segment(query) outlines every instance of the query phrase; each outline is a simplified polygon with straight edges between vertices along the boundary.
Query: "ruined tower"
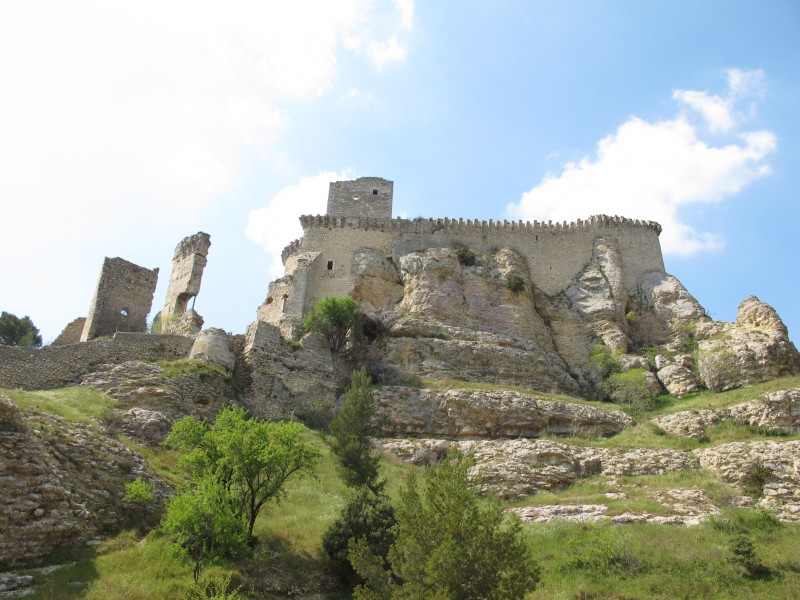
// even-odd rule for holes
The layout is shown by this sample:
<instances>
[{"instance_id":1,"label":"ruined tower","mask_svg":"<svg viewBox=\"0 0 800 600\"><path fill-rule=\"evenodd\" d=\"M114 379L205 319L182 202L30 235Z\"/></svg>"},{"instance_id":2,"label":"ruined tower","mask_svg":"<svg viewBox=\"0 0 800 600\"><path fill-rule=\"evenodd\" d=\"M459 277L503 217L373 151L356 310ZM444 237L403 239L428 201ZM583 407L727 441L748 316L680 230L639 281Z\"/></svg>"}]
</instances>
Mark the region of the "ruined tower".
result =
<instances>
[{"instance_id":1,"label":"ruined tower","mask_svg":"<svg viewBox=\"0 0 800 600\"><path fill-rule=\"evenodd\" d=\"M204 320L191 308L187 309L190 301L198 295L210 245L210 235L202 231L185 238L176 246L172 263L172 270L165 301L164 307L157 318L161 325L161 333L193 334L199 332Z\"/></svg>"},{"instance_id":2,"label":"ruined tower","mask_svg":"<svg viewBox=\"0 0 800 600\"><path fill-rule=\"evenodd\" d=\"M106 256L80 340L87 341L106 335L113 335L116 331L139 332L147 332L147 316L150 311L158 277L158 267L150 270L118 257L113 259Z\"/></svg>"}]
</instances>

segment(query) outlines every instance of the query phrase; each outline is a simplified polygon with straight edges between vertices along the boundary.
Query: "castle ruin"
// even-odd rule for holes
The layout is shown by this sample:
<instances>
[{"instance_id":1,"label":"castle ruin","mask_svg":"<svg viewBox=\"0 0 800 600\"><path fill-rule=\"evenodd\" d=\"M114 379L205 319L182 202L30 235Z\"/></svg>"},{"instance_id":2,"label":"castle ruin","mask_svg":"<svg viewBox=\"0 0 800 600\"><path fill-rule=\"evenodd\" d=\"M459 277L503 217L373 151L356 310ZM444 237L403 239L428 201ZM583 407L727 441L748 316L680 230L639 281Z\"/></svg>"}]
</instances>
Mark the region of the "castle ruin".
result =
<instances>
[{"instance_id":1,"label":"castle ruin","mask_svg":"<svg viewBox=\"0 0 800 600\"><path fill-rule=\"evenodd\" d=\"M160 332L190 335L199 333L204 322L203 318L194 311L194 301L189 308L189 301L195 299L199 292L204 269L207 263L207 256L211 244L209 233L200 232L182 239L174 250L172 269L164 306L153 322L160 323Z\"/></svg>"},{"instance_id":2,"label":"castle ruin","mask_svg":"<svg viewBox=\"0 0 800 600\"><path fill-rule=\"evenodd\" d=\"M119 331L128 332L147 332L147 316L150 312L158 276L158 267L150 270L118 257L114 258L105 257L98 282L81 336L79 341L87 341L102 336L110 336Z\"/></svg>"},{"instance_id":3,"label":"castle ruin","mask_svg":"<svg viewBox=\"0 0 800 600\"><path fill-rule=\"evenodd\" d=\"M477 220L444 218L412 219L392 218L393 182L380 178L366 177L351 181L331 182L326 215L300 216L304 236L288 245L281 254L286 275L270 284L267 299L258 310L258 319L279 326L286 337L298 338L303 314L311 309L320 298L332 295L353 295L359 299L358 283L364 276L391 279L401 256L430 249L466 246L480 254L499 248L511 248L524 258L534 283L545 294L554 295L564 291L590 262L598 239L610 239L620 254L623 278L620 283L630 294L634 293L642 275L648 272L665 273L659 238L661 228L658 223L617 217L596 216L570 223Z\"/></svg>"}]
</instances>

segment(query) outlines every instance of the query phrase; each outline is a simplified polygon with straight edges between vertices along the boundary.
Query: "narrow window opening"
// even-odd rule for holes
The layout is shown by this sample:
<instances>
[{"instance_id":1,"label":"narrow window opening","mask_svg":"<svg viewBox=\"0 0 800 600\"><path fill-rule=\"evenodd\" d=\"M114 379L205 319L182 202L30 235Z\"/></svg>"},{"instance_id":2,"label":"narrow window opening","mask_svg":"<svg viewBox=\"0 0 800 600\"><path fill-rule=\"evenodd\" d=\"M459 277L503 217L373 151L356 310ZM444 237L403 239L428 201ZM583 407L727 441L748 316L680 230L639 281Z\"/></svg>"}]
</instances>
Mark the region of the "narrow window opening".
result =
<instances>
[{"instance_id":1,"label":"narrow window opening","mask_svg":"<svg viewBox=\"0 0 800 600\"><path fill-rule=\"evenodd\" d=\"M378 189L373 189L372 192L373 195L378 195Z\"/></svg>"},{"instance_id":2,"label":"narrow window opening","mask_svg":"<svg viewBox=\"0 0 800 600\"><path fill-rule=\"evenodd\" d=\"M334 261L330 260L328 261L327 262L327 270L329 271L333 270L334 265Z\"/></svg>"}]
</instances>

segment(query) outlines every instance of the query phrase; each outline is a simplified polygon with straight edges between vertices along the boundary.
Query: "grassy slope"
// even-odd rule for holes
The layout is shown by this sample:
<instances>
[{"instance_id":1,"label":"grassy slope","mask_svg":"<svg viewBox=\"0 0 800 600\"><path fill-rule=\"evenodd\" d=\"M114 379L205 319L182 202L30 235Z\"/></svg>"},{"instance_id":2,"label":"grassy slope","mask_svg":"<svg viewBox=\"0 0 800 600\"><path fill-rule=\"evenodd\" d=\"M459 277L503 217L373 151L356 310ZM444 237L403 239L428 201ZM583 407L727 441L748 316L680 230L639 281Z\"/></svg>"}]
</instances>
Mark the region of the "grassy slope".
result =
<instances>
[{"instance_id":1,"label":"grassy slope","mask_svg":"<svg viewBox=\"0 0 800 600\"><path fill-rule=\"evenodd\" d=\"M770 531L749 527L760 562L772 571L766 578L749 578L729 561L730 534L710 524L692 528L641 524L608 528L566 523L526 524L524 530L544 572L541 587L528 598L794 598L800 586L800 525L782 525ZM290 482L284 502L270 507L259 519L255 530L260 542L251 559L210 568L232 573L255 584L263 591L256 597L286 597L268 593L272 589L291 593L310 592L321 583L326 586L325 559L320 547L322 535L346 501L346 491L321 434L309 431L306 438L324 451L317 477ZM75 560L70 566L49 574L28 570L41 585L31 598L147 599L175 597L191 583L191 566L174 552L165 539L153 531L144 537L134 532L123 532ZM656 476L620 479L629 498L610 501L603 494L611 489L604 477L585 480L559 493L542 493L516 505L567 503L601 503L609 505L610 515L632 510L662 513L666 510L651 499L654 490L672 487L699 487L720 504L735 491L704 471L693 471ZM113 401L93 390L70 388L45 392L6 392L20 407L35 407L80 423L101 417ZM647 417L683 409L718 408L760 396L768 391L800 385L800 377L721 394L702 393L683 400L668 399ZM648 446L692 448L695 443L660 434L645 422L612 439L562 441L618 447ZM161 449L143 448L128 440L122 440L145 456L152 466L174 484L180 480L176 454ZM390 494L395 495L412 468L384 463ZM729 440L731 432L710 431L711 443ZM758 439L764 436L746 428L734 432L744 439ZM345 598L346 594L324 594L318 597ZM49 563L67 563L64 556L53 558ZM591 558L580 565L575 557Z\"/></svg>"}]
</instances>

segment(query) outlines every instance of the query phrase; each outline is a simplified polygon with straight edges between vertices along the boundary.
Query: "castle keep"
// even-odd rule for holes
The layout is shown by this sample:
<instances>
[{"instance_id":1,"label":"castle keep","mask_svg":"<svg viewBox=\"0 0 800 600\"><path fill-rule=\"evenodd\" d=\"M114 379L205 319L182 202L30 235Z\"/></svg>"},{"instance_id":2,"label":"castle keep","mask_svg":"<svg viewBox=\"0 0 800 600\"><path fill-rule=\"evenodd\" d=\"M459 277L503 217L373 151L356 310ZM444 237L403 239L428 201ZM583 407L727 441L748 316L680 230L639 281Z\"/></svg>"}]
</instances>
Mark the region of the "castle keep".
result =
<instances>
[{"instance_id":1,"label":"castle keep","mask_svg":"<svg viewBox=\"0 0 800 600\"><path fill-rule=\"evenodd\" d=\"M391 278L402 256L435 248L452 248L464 245L477 253L486 253L499 248L510 248L525 259L534 285L547 295L554 295L565 290L591 260L598 239L608 240L620 254L624 289L633 294L642 275L648 272L665 272L659 240L661 226L654 222L604 216L596 216L570 223L503 221L441 218L407 220L392 217L393 182L380 178L366 177L350 181L331 183L326 215L300 216L304 236L285 248L282 255L286 276L270 284L268 298L258 311L259 319L280 326L285 335L296 337L302 315L313 307L317 300L330 295L358 295L358 279L364 276Z\"/></svg>"}]
</instances>

